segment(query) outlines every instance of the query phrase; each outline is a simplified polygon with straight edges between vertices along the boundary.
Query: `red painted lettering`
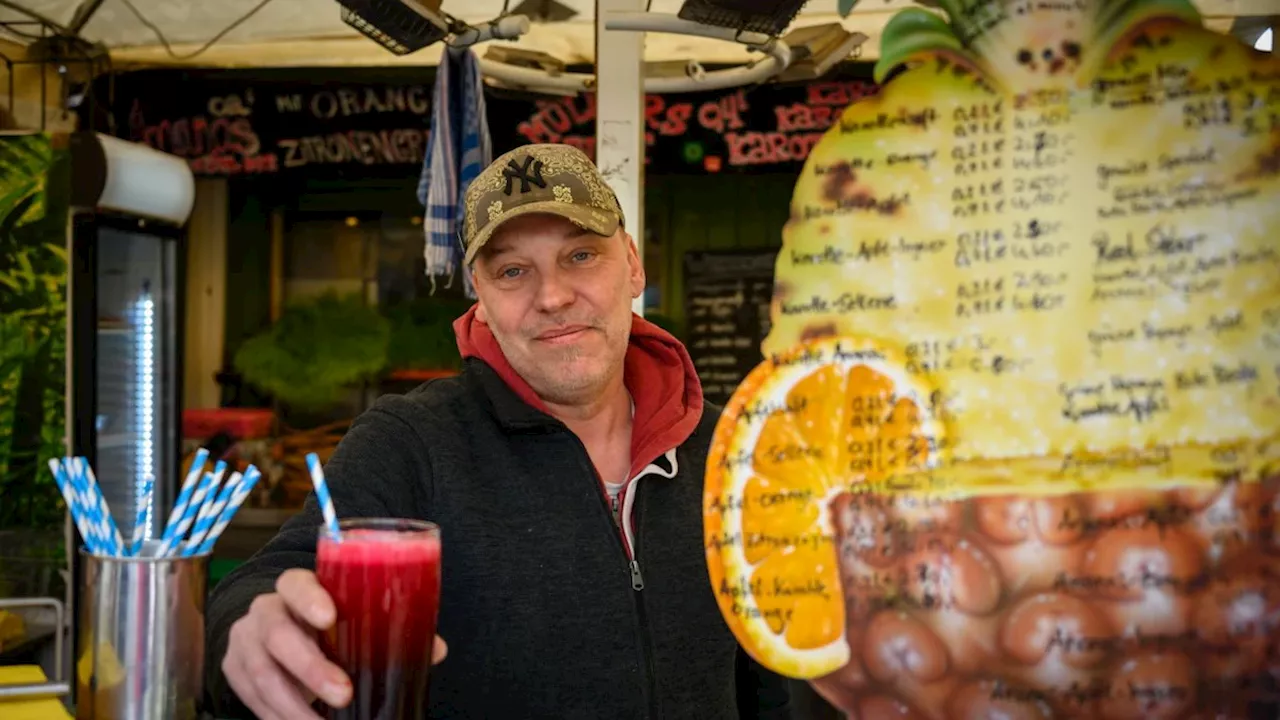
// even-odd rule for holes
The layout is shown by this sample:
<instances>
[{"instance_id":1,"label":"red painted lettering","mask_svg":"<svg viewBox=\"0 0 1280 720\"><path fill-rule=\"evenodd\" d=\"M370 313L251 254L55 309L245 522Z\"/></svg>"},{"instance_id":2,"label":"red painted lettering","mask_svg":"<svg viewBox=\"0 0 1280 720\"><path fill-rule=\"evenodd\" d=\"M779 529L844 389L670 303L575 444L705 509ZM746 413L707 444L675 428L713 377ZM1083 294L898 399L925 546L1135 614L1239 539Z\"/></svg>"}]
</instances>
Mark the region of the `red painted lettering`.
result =
<instances>
[{"instance_id":1,"label":"red painted lettering","mask_svg":"<svg viewBox=\"0 0 1280 720\"><path fill-rule=\"evenodd\" d=\"M664 136L679 136L685 134L688 128L688 122L694 111L692 103L680 103L670 106L666 111L664 120L658 126L658 132Z\"/></svg>"},{"instance_id":2,"label":"red painted lettering","mask_svg":"<svg viewBox=\"0 0 1280 720\"><path fill-rule=\"evenodd\" d=\"M797 102L789 106L778 106L774 108L777 121L777 130L781 132L824 130L830 127L839 116L840 111L832 106L810 107L802 103Z\"/></svg>"},{"instance_id":3,"label":"red painted lettering","mask_svg":"<svg viewBox=\"0 0 1280 720\"><path fill-rule=\"evenodd\" d=\"M656 94L648 94L645 98L645 122L647 127L652 130L658 130L662 121L661 119L666 105L664 98Z\"/></svg>"},{"instance_id":4,"label":"red painted lettering","mask_svg":"<svg viewBox=\"0 0 1280 720\"><path fill-rule=\"evenodd\" d=\"M735 166L803 162L813 148L823 137L823 133L816 132L791 135L780 132L752 132L741 133L728 132L724 138L729 147L729 163Z\"/></svg>"}]
</instances>

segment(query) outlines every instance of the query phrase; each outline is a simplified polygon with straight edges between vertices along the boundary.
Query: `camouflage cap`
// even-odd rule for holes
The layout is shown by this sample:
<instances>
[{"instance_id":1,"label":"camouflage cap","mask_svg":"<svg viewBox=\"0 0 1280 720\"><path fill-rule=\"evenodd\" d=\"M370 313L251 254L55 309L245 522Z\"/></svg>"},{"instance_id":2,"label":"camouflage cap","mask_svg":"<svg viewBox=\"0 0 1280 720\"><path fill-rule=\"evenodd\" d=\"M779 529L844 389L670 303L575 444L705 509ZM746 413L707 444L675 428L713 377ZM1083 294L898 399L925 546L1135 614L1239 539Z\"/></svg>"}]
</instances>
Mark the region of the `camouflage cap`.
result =
<instances>
[{"instance_id":1,"label":"camouflage cap","mask_svg":"<svg viewBox=\"0 0 1280 720\"><path fill-rule=\"evenodd\" d=\"M520 147L497 158L469 185L465 194L462 240L465 251L465 264L470 265L478 252L502 223L524 214L549 213L563 217L586 230L605 236L612 236L623 223L623 214L616 196L589 157L579 149L563 144L535 144Z\"/></svg>"}]
</instances>

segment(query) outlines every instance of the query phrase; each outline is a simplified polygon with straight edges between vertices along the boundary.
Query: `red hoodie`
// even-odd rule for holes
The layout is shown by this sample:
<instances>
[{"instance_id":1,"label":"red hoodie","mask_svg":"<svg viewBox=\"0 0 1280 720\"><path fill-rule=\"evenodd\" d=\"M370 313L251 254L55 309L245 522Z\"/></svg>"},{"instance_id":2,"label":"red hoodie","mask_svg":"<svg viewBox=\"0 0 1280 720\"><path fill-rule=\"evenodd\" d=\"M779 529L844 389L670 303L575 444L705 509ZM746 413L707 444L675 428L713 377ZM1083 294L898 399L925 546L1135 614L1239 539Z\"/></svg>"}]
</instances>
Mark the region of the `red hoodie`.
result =
<instances>
[{"instance_id":1,"label":"red hoodie","mask_svg":"<svg viewBox=\"0 0 1280 720\"><path fill-rule=\"evenodd\" d=\"M631 468L628 477L634 477L656 458L683 443L693 432L701 418L704 402L699 379L687 350L676 338L652 323L633 315L629 347L625 359L624 382L630 393L635 407L631 446ZM477 357L491 366L525 402L546 413L546 406L527 383L508 362L490 328L476 318L475 305L453 324L462 358Z\"/></svg>"}]
</instances>

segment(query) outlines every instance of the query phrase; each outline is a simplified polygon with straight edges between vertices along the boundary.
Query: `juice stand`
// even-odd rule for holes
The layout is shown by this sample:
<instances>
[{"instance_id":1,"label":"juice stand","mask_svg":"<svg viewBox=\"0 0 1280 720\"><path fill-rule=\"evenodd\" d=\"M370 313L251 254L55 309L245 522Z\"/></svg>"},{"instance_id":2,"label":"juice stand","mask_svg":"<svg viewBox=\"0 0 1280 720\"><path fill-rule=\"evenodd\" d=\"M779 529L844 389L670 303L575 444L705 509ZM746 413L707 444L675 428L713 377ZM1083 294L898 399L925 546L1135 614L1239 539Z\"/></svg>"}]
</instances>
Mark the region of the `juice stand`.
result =
<instances>
[{"instance_id":1,"label":"juice stand","mask_svg":"<svg viewBox=\"0 0 1280 720\"><path fill-rule=\"evenodd\" d=\"M1275 62L1224 36L1235 11L1209 2L1201 10L1180 3L1054 8L983 2L925 12L904 2L851 14L886 90L848 107L812 151L797 184L777 266L765 358L729 400L715 468L708 468L705 516L709 574L726 622L760 663L812 686L844 712L924 717L997 710L1033 717L1131 717L1146 711L1166 717L1266 701L1272 606L1274 346L1275 259L1257 244L1258 232L1275 226L1262 197L1273 191ZM558 92L596 91L596 157L630 218L644 217L645 89L766 82L798 59L782 35L798 8L748 20L732 3L670 3L672 12L646 12L647 2L602 0L580 32L593 42L596 73L547 72L486 60L484 74L500 84ZM710 71L695 62L674 78L645 77L645 31L704 36L754 58L751 66ZM468 25L438 25L435 46L544 35L498 8ZM1262 618L1230 626L1212 611L1261 602ZM1216 650L1217 669L1200 677L1187 665L1209 642ZM1177 129L1136 142L1128 133L1164 122ZM1129 696L1101 688L1109 674L1128 682ZM253 51L247 44L214 48L213 58ZM1083 328L1076 350L1063 339L1067 326ZM1046 639L1018 629L1058 623ZM1212 637L1186 637L1195 617ZM1195 326L1158 322L1193 312ZM120 57L144 58L160 50L132 48ZM685 19L685 4L703 8L698 21ZM1226 698L1233 679L1249 691ZM1094 312L1090 302L1124 308Z\"/></svg>"}]
</instances>

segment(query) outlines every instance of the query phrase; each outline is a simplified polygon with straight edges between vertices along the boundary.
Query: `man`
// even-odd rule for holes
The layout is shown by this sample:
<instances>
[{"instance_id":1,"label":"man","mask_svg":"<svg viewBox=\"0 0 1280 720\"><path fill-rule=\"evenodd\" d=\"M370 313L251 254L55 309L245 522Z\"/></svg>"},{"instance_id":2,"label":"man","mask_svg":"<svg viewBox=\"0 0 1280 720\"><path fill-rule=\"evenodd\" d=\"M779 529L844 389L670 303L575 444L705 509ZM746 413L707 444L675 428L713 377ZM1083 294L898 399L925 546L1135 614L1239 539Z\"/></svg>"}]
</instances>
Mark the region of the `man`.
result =
<instances>
[{"instance_id":1,"label":"man","mask_svg":"<svg viewBox=\"0 0 1280 720\"><path fill-rule=\"evenodd\" d=\"M465 367L459 377L431 382L404 396L386 396L354 423L325 468L338 516L424 517L443 527L442 595L437 642L428 716L444 718L788 718L786 684L746 659L719 614L705 566L701 512L703 470L718 412L706 407L688 352L675 338L632 314L630 304L645 288L645 275L616 198L586 154L564 145L533 145L503 155L481 174L466 192L463 240L479 303L454 324ZM340 707L350 701L351 683L317 648L314 635L334 622L334 606L312 573L319 514L313 497L263 550L219 584L208 606L209 687L222 714L251 711L264 720L311 719L314 698Z\"/></svg>"}]
</instances>

